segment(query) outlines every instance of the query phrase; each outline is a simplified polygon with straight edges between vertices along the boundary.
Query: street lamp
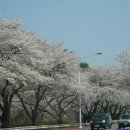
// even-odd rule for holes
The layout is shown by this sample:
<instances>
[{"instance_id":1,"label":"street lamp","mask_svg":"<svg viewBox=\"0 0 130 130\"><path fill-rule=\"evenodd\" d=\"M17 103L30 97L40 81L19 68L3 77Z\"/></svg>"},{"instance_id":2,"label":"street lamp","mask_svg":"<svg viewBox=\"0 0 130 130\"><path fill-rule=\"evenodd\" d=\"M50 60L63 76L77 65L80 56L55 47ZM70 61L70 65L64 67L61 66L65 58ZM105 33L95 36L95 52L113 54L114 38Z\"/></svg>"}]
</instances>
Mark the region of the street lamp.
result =
<instances>
[{"instance_id":1,"label":"street lamp","mask_svg":"<svg viewBox=\"0 0 130 130\"><path fill-rule=\"evenodd\" d=\"M82 103L81 96L81 91L79 94L79 121L80 125L79 123L79 128L82 128L82 116L81 112L82 106L81 107ZM88 56L84 58L81 59L86 59L93 56L98 55L102 55L102 52L99 52ZM80 61L78 64L78 69L79 67L78 71L79 69L78 79L79 87L80 85L80 79L81 81L80 74Z\"/></svg>"}]
</instances>

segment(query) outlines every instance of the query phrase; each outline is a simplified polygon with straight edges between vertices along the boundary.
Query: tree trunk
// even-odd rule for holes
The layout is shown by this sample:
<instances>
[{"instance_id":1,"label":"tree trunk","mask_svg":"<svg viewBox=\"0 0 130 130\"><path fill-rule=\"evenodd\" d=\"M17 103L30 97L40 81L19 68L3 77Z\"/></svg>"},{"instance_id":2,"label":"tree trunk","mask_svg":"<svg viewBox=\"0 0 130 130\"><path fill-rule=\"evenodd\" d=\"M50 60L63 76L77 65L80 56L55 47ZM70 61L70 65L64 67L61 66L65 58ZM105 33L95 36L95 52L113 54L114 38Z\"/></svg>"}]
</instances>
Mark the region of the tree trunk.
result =
<instances>
[{"instance_id":1,"label":"tree trunk","mask_svg":"<svg viewBox=\"0 0 130 130\"><path fill-rule=\"evenodd\" d=\"M32 125L35 126L36 124L36 118L32 118Z\"/></svg>"},{"instance_id":2,"label":"tree trunk","mask_svg":"<svg viewBox=\"0 0 130 130\"><path fill-rule=\"evenodd\" d=\"M31 118L32 122L32 125L35 126L37 121L38 113L35 111L33 111L32 114L32 120Z\"/></svg>"},{"instance_id":3,"label":"tree trunk","mask_svg":"<svg viewBox=\"0 0 130 130\"><path fill-rule=\"evenodd\" d=\"M18 92L23 86L23 84L21 84L18 88L14 89L13 87L12 91L10 87L10 89L8 88L9 84L9 81L7 80L6 79L5 84L6 82L5 87L1 88L0 95L3 101L2 100L2 104L0 104L0 107L2 111L1 122L1 128L9 128L11 123L10 124L10 120L11 112L10 114L12 100L14 95L14 94L18 93Z\"/></svg>"},{"instance_id":4,"label":"tree trunk","mask_svg":"<svg viewBox=\"0 0 130 130\"><path fill-rule=\"evenodd\" d=\"M63 124L63 120L62 119L58 119L57 123L59 124Z\"/></svg>"},{"instance_id":5,"label":"tree trunk","mask_svg":"<svg viewBox=\"0 0 130 130\"><path fill-rule=\"evenodd\" d=\"M60 116L57 121L58 124L63 124L63 118L64 117Z\"/></svg>"},{"instance_id":6,"label":"tree trunk","mask_svg":"<svg viewBox=\"0 0 130 130\"><path fill-rule=\"evenodd\" d=\"M5 107L4 105L4 108L2 112L1 121L1 128L9 128L10 126L10 105L6 105Z\"/></svg>"}]
</instances>

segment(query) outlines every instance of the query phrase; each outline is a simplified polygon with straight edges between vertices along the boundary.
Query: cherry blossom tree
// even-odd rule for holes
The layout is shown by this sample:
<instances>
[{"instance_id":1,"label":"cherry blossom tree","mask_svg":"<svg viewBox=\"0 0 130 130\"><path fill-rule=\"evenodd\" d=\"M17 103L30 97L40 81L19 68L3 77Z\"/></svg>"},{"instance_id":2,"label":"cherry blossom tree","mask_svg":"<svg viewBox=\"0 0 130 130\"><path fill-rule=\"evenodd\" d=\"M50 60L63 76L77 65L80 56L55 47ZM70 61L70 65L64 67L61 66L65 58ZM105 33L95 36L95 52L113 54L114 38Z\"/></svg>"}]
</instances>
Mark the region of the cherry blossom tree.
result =
<instances>
[{"instance_id":1,"label":"cherry blossom tree","mask_svg":"<svg viewBox=\"0 0 130 130\"><path fill-rule=\"evenodd\" d=\"M58 82L57 83L55 88L52 93L51 91L49 97L46 97L46 101L48 105L46 109L47 113L48 113L56 120L58 124L62 124L64 120L64 118L67 114L68 113L72 112L73 110L76 106L75 102L77 101L77 94L75 90L70 89L70 86L69 81L67 84L67 80L62 80ZM50 103L50 96L52 100ZM53 99L52 97L53 94Z\"/></svg>"},{"instance_id":2,"label":"cherry blossom tree","mask_svg":"<svg viewBox=\"0 0 130 130\"><path fill-rule=\"evenodd\" d=\"M120 89L125 89L130 90L130 60L129 47L127 50L123 51L118 55L117 55L116 59L121 63L122 67L122 81L120 87Z\"/></svg>"},{"instance_id":3,"label":"cherry blossom tree","mask_svg":"<svg viewBox=\"0 0 130 130\"><path fill-rule=\"evenodd\" d=\"M127 91L122 91L122 89L119 89L121 85L122 79L122 75L121 70L113 67L98 67L96 68L90 68L83 71L81 71L81 80L80 87L83 88L79 91L82 93L83 97L82 96L83 104L84 104L82 108L83 108L82 111L83 113L87 113L88 118L88 122L90 120L94 113L99 112L110 112L114 118L115 118L120 115L120 112L122 112L122 109L124 105L128 104L128 100L125 100L129 98L129 95ZM117 109L118 111L115 110ZM118 112L118 116L117 113L117 112ZM123 98L120 98L121 97Z\"/></svg>"},{"instance_id":4,"label":"cherry blossom tree","mask_svg":"<svg viewBox=\"0 0 130 130\"><path fill-rule=\"evenodd\" d=\"M34 125L36 123L36 119L38 116L38 107L40 103L44 96L44 94L47 90L48 86L52 85L58 79L63 79L67 77L69 77L69 82L71 79L75 74L75 72L77 68L77 56L73 53L64 50L60 44L47 44L46 42L42 42L39 37L35 34L34 33L23 30L19 21L8 21L4 19L0 19L0 75L1 73L0 78L2 82L0 87L1 91L0 92L2 100L1 101L0 107L2 111L2 127L9 127L10 125L10 110L13 97L17 94L20 99L23 105L24 103L22 96L25 90L26 91L32 89L35 93L35 106L32 113L33 113L31 117L32 117L33 123ZM27 112L27 109L24 110ZM24 108L26 108L24 104ZM36 96L38 95L39 97Z\"/></svg>"},{"instance_id":5,"label":"cherry blossom tree","mask_svg":"<svg viewBox=\"0 0 130 130\"><path fill-rule=\"evenodd\" d=\"M40 73L53 79L53 81L46 85L44 84L38 85L32 85L33 87L32 88L33 92L30 94L33 94L34 101L32 101L30 100L29 96L26 98L22 98L25 97L26 97L23 92L22 95L20 95L18 94L19 97L25 110L25 111L31 120L33 125L36 125L37 120L42 111L44 111L45 107L46 107L46 103L44 101L46 96L47 97L48 97L47 93L48 94L53 91L56 91L57 89L57 85L56 84L60 81L66 80L67 81L63 83L66 84L67 84L71 82L75 75L75 73L77 65L75 61L77 60L77 57L73 54L69 52L64 51L61 47L60 45L48 45L48 48L47 45L43 44L40 49L44 52L44 57L46 61L47 62L43 62L43 67L41 63L41 65L40 71ZM55 95L51 94L50 94L49 98L50 98L49 102L47 101L48 105L49 104L53 97ZM64 88L64 84L63 86L60 86L62 91L62 87ZM30 95L31 98L33 96L31 95ZM52 97L50 97L51 95ZM32 109L29 109L30 108Z\"/></svg>"},{"instance_id":6,"label":"cherry blossom tree","mask_svg":"<svg viewBox=\"0 0 130 130\"><path fill-rule=\"evenodd\" d=\"M38 37L38 36L30 32L27 32L21 29L19 22L15 21L10 21L12 22L2 19L0 19L0 81L1 79L0 92L1 99L0 107L2 111L2 118L1 116L2 127L10 127L10 111L12 100L15 94L18 94L24 87L24 91L30 89L32 85L36 84L38 85L45 84L43 85L48 85L48 83L52 81L52 79L50 75L49 77L46 73L49 69L49 67L53 66L48 59L52 58L52 54L48 52L48 54L45 54L43 50L47 50L48 46L47 44L42 42ZM58 47L56 45L52 46L53 50ZM47 65L50 64L51 66Z\"/></svg>"}]
</instances>

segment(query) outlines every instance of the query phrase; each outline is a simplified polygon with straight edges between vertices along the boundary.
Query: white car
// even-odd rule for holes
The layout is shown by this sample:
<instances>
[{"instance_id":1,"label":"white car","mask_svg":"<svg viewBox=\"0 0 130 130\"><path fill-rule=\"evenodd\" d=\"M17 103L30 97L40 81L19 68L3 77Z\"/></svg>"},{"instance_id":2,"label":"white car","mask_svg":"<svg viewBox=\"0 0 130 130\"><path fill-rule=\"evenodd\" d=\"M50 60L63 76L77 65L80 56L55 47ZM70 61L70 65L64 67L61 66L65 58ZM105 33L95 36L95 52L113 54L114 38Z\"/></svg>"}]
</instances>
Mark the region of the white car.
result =
<instances>
[{"instance_id":1,"label":"white car","mask_svg":"<svg viewBox=\"0 0 130 130\"><path fill-rule=\"evenodd\" d=\"M123 127L130 127L130 114L122 114L120 117L119 121L118 122L118 127L119 129Z\"/></svg>"}]
</instances>

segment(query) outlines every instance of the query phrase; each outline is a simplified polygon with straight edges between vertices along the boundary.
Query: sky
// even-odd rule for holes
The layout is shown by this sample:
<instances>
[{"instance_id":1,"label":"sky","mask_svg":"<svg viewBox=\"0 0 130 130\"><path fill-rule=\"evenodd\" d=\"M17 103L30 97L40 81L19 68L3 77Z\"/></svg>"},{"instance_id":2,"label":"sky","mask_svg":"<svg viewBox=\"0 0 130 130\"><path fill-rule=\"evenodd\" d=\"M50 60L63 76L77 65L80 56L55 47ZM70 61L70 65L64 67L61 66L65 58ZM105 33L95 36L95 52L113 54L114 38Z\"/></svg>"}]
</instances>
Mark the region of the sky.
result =
<instances>
[{"instance_id":1,"label":"sky","mask_svg":"<svg viewBox=\"0 0 130 130\"><path fill-rule=\"evenodd\" d=\"M24 30L31 31L39 35L42 40L51 43L61 43L63 46L63 48L73 51L79 55L84 60L81 62L87 62L91 66L112 66L119 67L120 63L115 59L118 54L127 49L130 45L130 0L0 0L0 17L4 18L8 20L13 20L18 19L22 22ZM97 55L95 54L102 51L102 55Z\"/></svg>"}]
</instances>

